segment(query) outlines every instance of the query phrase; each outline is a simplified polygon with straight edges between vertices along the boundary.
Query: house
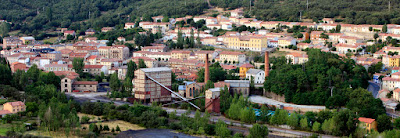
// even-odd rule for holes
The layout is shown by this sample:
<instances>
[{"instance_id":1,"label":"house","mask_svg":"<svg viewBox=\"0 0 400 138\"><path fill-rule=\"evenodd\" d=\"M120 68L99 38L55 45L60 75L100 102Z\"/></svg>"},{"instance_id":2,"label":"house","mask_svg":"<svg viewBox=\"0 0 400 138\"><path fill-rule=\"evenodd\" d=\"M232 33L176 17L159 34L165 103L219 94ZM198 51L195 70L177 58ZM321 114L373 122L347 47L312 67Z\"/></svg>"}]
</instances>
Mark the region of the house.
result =
<instances>
[{"instance_id":1,"label":"house","mask_svg":"<svg viewBox=\"0 0 400 138\"><path fill-rule=\"evenodd\" d=\"M312 31L310 35L310 40L315 41L316 40L320 41L321 40L326 40L323 38L321 38L321 33L322 35L323 31Z\"/></svg>"},{"instance_id":2,"label":"house","mask_svg":"<svg viewBox=\"0 0 400 138\"><path fill-rule=\"evenodd\" d=\"M26 110L26 107L24 103L20 101L16 101L18 102L8 102L4 104L3 105L3 110L0 110L0 118L3 117L8 114L14 114L20 112L22 112Z\"/></svg>"},{"instance_id":3,"label":"house","mask_svg":"<svg viewBox=\"0 0 400 138\"><path fill-rule=\"evenodd\" d=\"M90 28L91 29L89 29L85 31L85 35L93 35L97 32L95 30Z\"/></svg>"},{"instance_id":4,"label":"house","mask_svg":"<svg viewBox=\"0 0 400 138\"><path fill-rule=\"evenodd\" d=\"M382 79L382 89L386 89L390 91L394 90L396 88L400 88L400 72L396 72L396 73L391 74L391 76L387 76L383 78Z\"/></svg>"},{"instance_id":5,"label":"house","mask_svg":"<svg viewBox=\"0 0 400 138\"><path fill-rule=\"evenodd\" d=\"M120 42L125 42L126 41L125 37L119 37L116 39Z\"/></svg>"},{"instance_id":6,"label":"house","mask_svg":"<svg viewBox=\"0 0 400 138\"><path fill-rule=\"evenodd\" d=\"M393 94L392 98L397 101L400 101L400 88L395 88L397 89L393 90Z\"/></svg>"},{"instance_id":7,"label":"house","mask_svg":"<svg viewBox=\"0 0 400 138\"><path fill-rule=\"evenodd\" d=\"M355 53L359 47L355 45L346 44L342 43L338 43L340 44L333 45L336 47L336 51L337 51L341 54L345 54L349 52L351 53Z\"/></svg>"},{"instance_id":8,"label":"house","mask_svg":"<svg viewBox=\"0 0 400 138\"><path fill-rule=\"evenodd\" d=\"M303 54L296 52L292 52L290 53L285 56L287 60L288 63L297 64L302 64L308 61L308 56L307 54Z\"/></svg>"},{"instance_id":9,"label":"house","mask_svg":"<svg viewBox=\"0 0 400 138\"><path fill-rule=\"evenodd\" d=\"M10 64L11 71L14 73L18 70L20 70L25 71L27 68L26 64L18 62L13 62L15 63Z\"/></svg>"},{"instance_id":10,"label":"house","mask_svg":"<svg viewBox=\"0 0 400 138\"><path fill-rule=\"evenodd\" d=\"M68 31L64 31L64 37L67 37L68 35L75 36L76 34L74 30L66 30Z\"/></svg>"},{"instance_id":11,"label":"house","mask_svg":"<svg viewBox=\"0 0 400 138\"><path fill-rule=\"evenodd\" d=\"M136 63L136 65L139 65L140 60L143 60L147 68L154 68L159 66L158 63L160 63L156 60L151 58L145 57L134 57L133 56L132 61Z\"/></svg>"},{"instance_id":12,"label":"house","mask_svg":"<svg viewBox=\"0 0 400 138\"><path fill-rule=\"evenodd\" d=\"M246 78L247 80L251 80L253 78L254 83L257 84L263 84L265 80L265 74L263 73L266 73L262 70L258 69L249 69L246 73Z\"/></svg>"},{"instance_id":13,"label":"house","mask_svg":"<svg viewBox=\"0 0 400 138\"><path fill-rule=\"evenodd\" d=\"M114 30L114 27L103 27L101 30L101 32L108 32Z\"/></svg>"},{"instance_id":14,"label":"house","mask_svg":"<svg viewBox=\"0 0 400 138\"><path fill-rule=\"evenodd\" d=\"M47 71L69 71L68 66L67 64L48 64L44 66L44 70Z\"/></svg>"},{"instance_id":15,"label":"house","mask_svg":"<svg viewBox=\"0 0 400 138\"><path fill-rule=\"evenodd\" d=\"M88 73L92 75L98 75L98 76L102 74L100 73L105 73L103 74L108 75L109 72L107 66L103 65L85 65L83 71L84 72Z\"/></svg>"},{"instance_id":16,"label":"house","mask_svg":"<svg viewBox=\"0 0 400 138\"><path fill-rule=\"evenodd\" d=\"M242 78L246 78L246 74L248 70L253 69L254 69L254 66L249 63L246 63L242 65L239 67L239 76Z\"/></svg>"},{"instance_id":17,"label":"house","mask_svg":"<svg viewBox=\"0 0 400 138\"><path fill-rule=\"evenodd\" d=\"M34 44L35 42L35 38L30 36L29 36L27 37L22 37L18 38L24 43L22 44Z\"/></svg>"},{"instance_id":18,"label":"house","mask_svg":"<svg viewBox=\"0 0 400 138\"><path fill-rule=\"evenodd\" d=\"M334 19L332 18L323 18L322 21L324 23L331 24L335 23Z\"/></svg>"},{"instance_id":19,"label":"house","mask_svg":"<svg viewBox=\"0 0 400 138\"><path fill-rule=\"evenodd\" d=\"M359 122L358 126L362 128L364 128L369 131L370 131L372 130L377 131L377 124L376 120L371 118L360 117L358 118Z\"/></svg>"},{"instance_id":20,"label":"house","mask_svg":"<svg viewBox=\"0 0 400 138\"><path fill-rule=\"evenodd\" d=\"M126 22L128 23L125 23L124 29L130 29L135 27L135 23L130 22ZM109 29L108 31L110 31ZM102 30L103 32L103 29Z\"/></svg>"},{"instance_id":21,"label":"house","mask_svg":"<svg viewBox=\"0 0 400 138\"><path fill-rule=\"evenodd\" d=\"M18 38L20 37L11 36L9 37L4 37L3 40L3 49L11 48L11 49L15 48L24 44L24 42L23 41Z\"/></svg>"},{"instance_id":22,"label":"house","mask_svg":"<svg viewBox=\"0 0 400 138\"><path fill-rule=\"evenodd\" d=\"M241 9L236 9L234 10L233 10L229 13L231 13L230 17L239 17L237 18L242 17L243 17L243 10Z\"/></svg>"},{"instance_id":23,"label":"house","mask_svg":"<svg viewBox=\"0 0 400 138\"><path fill-rule=\"evenodd\" d=\"M285 37L283 38L278 38L278 46L282 48L283 48L290 45L296 46L296 44L297 40L295 38L289 37Z\"/></svg>"}]
</instances>

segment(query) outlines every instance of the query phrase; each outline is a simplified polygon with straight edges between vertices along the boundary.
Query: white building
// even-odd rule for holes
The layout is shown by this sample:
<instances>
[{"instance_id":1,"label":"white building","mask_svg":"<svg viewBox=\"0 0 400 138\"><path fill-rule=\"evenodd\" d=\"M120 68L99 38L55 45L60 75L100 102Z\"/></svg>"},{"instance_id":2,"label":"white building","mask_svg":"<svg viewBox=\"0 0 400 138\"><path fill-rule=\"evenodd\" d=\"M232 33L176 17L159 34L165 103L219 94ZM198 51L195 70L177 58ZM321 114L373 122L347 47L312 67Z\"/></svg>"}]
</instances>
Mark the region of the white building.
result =
<instances>
[{"instance_id":1,"label":"white building","mask_svg":"<svg viewBox=\"0 0 400 138\"><path fill-rule=\"evenodd\" d=\"M253 77L255 85L256 84L260 84L264 83L265 79L265 74L263 70L257 69L249 69L246 73L246 78L249 80L251 80L251 77Z\"/></svg>"}]
</instances>

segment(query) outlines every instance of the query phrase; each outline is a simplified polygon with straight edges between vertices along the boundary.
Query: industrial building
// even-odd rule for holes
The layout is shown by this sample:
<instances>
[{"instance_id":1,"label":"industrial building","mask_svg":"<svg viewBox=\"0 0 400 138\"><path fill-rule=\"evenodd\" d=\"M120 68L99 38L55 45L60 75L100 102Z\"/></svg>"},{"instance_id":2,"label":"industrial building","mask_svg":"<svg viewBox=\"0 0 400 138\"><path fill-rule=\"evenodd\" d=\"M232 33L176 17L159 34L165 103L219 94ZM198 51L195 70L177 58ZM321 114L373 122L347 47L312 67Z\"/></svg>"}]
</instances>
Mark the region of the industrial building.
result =
<instances>
[{"instance_id":1,"label":"industrial building","mask_svg":"<svg viewBox=\"0 0 400 138\"><path fill-rule=\"evenodd\" d=\"M146 103L157 102L167 102L171 101L171 94L170 90L172 85L171 82L171 74L172 70L170 68L164 67L160 67L156 68L143 68L135 71L134 87L135 93L135 99L137 99L141 101Z\"/></svg>"}]
</instances>

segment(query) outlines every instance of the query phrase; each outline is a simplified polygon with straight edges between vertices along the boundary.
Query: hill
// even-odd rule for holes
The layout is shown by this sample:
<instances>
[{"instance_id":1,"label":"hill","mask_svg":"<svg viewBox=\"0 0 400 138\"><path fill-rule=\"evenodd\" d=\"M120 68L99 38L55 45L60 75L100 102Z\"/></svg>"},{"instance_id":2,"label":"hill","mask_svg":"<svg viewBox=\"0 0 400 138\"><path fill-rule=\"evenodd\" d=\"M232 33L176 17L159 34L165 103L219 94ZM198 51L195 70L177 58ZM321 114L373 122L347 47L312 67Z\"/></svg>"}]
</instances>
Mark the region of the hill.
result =
<instances>
[{"instance_id":1,"label":"hill","mask_svg":"<svg viewBox=\"0 0 400 138\"><path fill-rule=\"evenodd\" d=\"M0 6L0 19L4 19L11 22L22 25L13 25L13 30L20 30L26 34L36 34L35 30L51 30L60 27L72 27L76 29L83 30L90 28L99 28L107 26L114 26L126 22L134 21L142 16L147 17L162 15L170 17L180 17L188 15L195 15L202 14L204 9L208 7L207 2L200 0L187 0L185 1L179 0L110 0L34 0L3 0ZM86 21L83 23L80 21Z\"/></svg>"},{"instance_id":2,"label":"hill","mask_svg":"<svg viewBox=\"0 0 400 138\"><path fill-rule=\"evenodd\" d=\"M307 0L252 0L252 6L251 13L248 7L250 3L249 0L210 0L211 5L229 9L232 9L244 6L247 11L251 15L255 15L257 19L266 20L293 21L299 21L300 11L302 11L302 19L312 19L316 21L325 17L330 18L336 17L341 19L336 21L342 21L346 23L355 24L390 24L388 23L400 24L400 1L398 0L391 1L391 9L389 13L388 4L389 4L387 0L308 0L308 11L307 8Z\"/></svg>"}]
</instances>

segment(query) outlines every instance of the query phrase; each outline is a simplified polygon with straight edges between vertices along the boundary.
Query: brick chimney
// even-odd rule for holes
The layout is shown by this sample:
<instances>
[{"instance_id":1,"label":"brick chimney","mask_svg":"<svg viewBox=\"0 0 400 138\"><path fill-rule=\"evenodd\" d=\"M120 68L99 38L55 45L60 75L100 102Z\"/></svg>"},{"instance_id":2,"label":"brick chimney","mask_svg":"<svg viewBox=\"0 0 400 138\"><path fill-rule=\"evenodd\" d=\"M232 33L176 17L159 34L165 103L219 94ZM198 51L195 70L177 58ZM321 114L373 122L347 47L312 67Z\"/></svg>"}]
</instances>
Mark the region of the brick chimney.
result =
<instances>
[{"instance_id":1,"label":"brick chimney","mask_svg":"<svg viewBox=\"0 0 400 138\"><path fill-rule=\"evenodd\" d=\"M206 84L209 79L209 62L208 58L209 60L208 55L207 53L206 55L205 59L206 57L205 62L205 74L204 81Z\"/></svg>"},{"instance_id":2,"label":"brick chimney","mask_svg":"<svg viewBox=\"0 0 400 138\"><path fill-rule=\"evenodd\" d=\"M265 51L265 68L264 66L265 70L265 77L268 77L269 75L269 55L268 51Z\"/></svg>"}]
</instances>

